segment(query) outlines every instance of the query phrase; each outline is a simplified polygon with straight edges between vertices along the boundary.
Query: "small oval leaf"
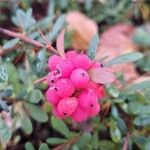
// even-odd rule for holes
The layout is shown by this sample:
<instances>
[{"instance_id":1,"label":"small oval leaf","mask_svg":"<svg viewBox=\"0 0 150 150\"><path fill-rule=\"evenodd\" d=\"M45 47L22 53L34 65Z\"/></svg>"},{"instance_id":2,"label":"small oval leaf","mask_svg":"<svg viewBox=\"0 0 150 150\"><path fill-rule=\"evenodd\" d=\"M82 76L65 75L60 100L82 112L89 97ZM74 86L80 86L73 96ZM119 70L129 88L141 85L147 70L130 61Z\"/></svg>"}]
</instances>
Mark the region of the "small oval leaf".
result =
<instances>
[{"instance_id":1,"label":"small oval leaf","mask_svg":"<svg viewBox=\"0 0 150 150\"><path fill-rule=\"evenodd\" d=\"M89 72L90 76L91 80L92 80L97 83L104 84L113 83L116 79L115 75L111 72L105 68L92 68L92 70L91 68Z\"/></svg>"},{"instance_id":2,"label":"small oval leaf","mask_svg":"<svg viewBox=\"0 0 150 150\"><path fill-rule=\"evenodd\" d=\"M95 57L96 52L99 42L99 35L98 34L94 35L94 36L90 42L87 50L88 50L88 56L90 59L94 59Z\"/></svg>"},{"instance_id":3,"label":"small oval leaf","mask_svg":"<svg viewBox=\"0 0 150 150\"><path fill-rule=\"evenodd\" d=\"M60 56L64 58L65 57L64 46L64 40L65 30L62 30L62 31L59 35L56 42L56 46L58 51L60 55Z\"/></svg>"},{"instance_id":4,"label":"small oval leaf","mask_svg":"<svg viewBox=\"0 0 150 150\"><path fill-rule=\"evenodd\" d=\"M137 52L133 52L131 53L127 53L119 56L111 60L105 64L103 65L105 66L109 66L119 64L125 63L132 62L136 61L142 58L143 57L142 53Z\"/></svg>"}]
</instances>

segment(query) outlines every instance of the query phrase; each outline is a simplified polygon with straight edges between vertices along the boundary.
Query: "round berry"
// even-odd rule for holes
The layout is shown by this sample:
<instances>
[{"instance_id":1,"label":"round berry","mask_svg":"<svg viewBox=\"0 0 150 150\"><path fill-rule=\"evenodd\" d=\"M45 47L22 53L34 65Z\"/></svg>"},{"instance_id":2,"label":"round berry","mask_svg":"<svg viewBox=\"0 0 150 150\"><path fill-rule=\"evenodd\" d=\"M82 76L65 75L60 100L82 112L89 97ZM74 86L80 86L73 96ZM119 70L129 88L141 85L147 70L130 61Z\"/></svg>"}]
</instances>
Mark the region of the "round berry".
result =
<instances>
[{"instance_id":1,"label":"round berry","mask_svg":"<svg viewBox=\"0 0 150 150\"><path fill-rule=\"evenodd\" d=\"M73 120L73 121L77 122L81 122L86 120L88 116L88 113L84 110L78 105L78 106L75 111L71 116L71 117Z\"/></svg>"},{"instance_id":2,"label":"round berry","mask_svg":"<svg viewBox=\"0 0 150 150\"><path fill-rule=\"evenodd\" d=\"M98 114L100 110L100 106L99 103L96 103L90 110L89 108L88 115L89 117L93 117L97 115Z\"/></svg>"},{"instance_id":3,"label":"round berry","mask_svg":"<svg viewBox=\"0 0 150 150\"><path fill-rule=\"evenodd\" d=\"M105 96L105 90L103 85L98 85L98 86L95 91L98 96L99 99Z\"/></svg>"},{"instance_id":4,"label":"round berry","mask_svg":"<svg viewBox=\"0 0 150 150\"><path fill-rule=\"evenodd\" d=\"M54 72L50 72L47 76L46 80L47 80L49 86L53 86L56 82L57 79L53 73Z\"/></svg>"},{"instance_id":5,"label":"round berry","mask_svg":"<svg viewBox=\"0 0 150 150\"><path fill-rule=\"evenodd\" d=\"M91 61L86 55L82 54L79 54L73 58L72 61L76 68L81 68L85 70L87 70L91 67L92 63Z\"/></svg>"},{"instance_id":6,"label":"round berry","mask_svg":"<svg viewBox=\"0 0 150 150\"><path fill-rule=\"evenodd\" d=\"M74 68L74 67L73 63L69 60L61 60L58 65L57 68L60 72L62 78L63 77L69 77Z\"/></svg>"},{"instance_id":7,"label":"round berry","mask_svg":"<svg viewBox=\"0 0 150 150\"><path fill-rule=\"evenodd\" d=\"M89 76L88 72L83 69L79 68L80 69L76 69L72 71L70 78L72 82L76 88L86 88L89 82Z\"/></svg>"},{"instance_id":8,"label":"round berry","mask_svg":"<svg viewBox=\"0 0 150 150\"><path fill-rule=\"evenodd\" d=\"M79 96L79 103L81 107L87 111L88 111L94 107L95 107L96 103L97 105L98 99L98 98L95 92L93 91L95 90L91 90L87 91L83 91Z\"/></svg>"},{"instance_id":9,"label":"round berry","mask_svg":"<svg viewBox=\"0 0 150 150\"><path fill-rule=\"evenodd\" d=\"M78 102L76 98L74 97L67 97L69 98L64 98L61 100L60 101L58 104L57 109L58 107L58 111L62 116L67 117L71 115L72 115L73 111L74 112L78 105Z\"/></svg>"},{"instance_id":10,"label":"round berry","mask_svg":"<svg viewBox=\"0 0 150 150\"><path fill-rule=\"evenodd\" d=\"M104 86L96 83L92 81L90 81L88 85L87 89L93 89L97 95L99 99L105 96L105 91Z\"/></svg>"},{"instance_id":11,"label":"round berry","mask_svg":"<svg viewBox=\"0 0 150 150\"><path fill-rule=\"evenodd\" d=\"M59 113L57 107L58 106L53 106L52 111L53 115L58 118L60 119L64 119L64 116Z\"/></svg>"},{"instance_id":12,"label":"round berry","mask_svg":"<svg viewBox=\"0 0 150 150\"><path fill-rule=\"evenodd\" d=\"M87 87L87 89L91 90L90 89L96 90L98 86L97 83L93 82L94 81L90 81Z\"/></svg>"},{"instance_id":13,"label":"round berry","mask_svg":"<svg viewBox=\"0 0 150 150\"><path fill-rule=\"evenodd\" d=\"M49 88L46 92L46 97L49 103L50 103L54 105L55 105L59 102L60 98L59 97L56 93L55 89L53 88Z\"/></svg>"},{"instance_id":14,"label":"round berry","mask_svg":"<svg viewBox=\"0 0 150 150\"><path fill-rule=\"evenodd\" d=\"M74 50L72 50L66 53L66 58L69 60L73 60L71 59L78 55L76 51Z\"/></svg>"},{"instance_id":15,"label":"round berry","mask_svg":"<svg viewBox=\"0 0 150 150\"><path fill-rule=\"evenodd\" d=\"M58 64L62 59L61 57L57 55L54 55L50 57L48 61L48 66L50 70L55 70Z\"/></svg>"},{"instance_id":16,"label":"round berry","mask_svg":"<svg viewBox=\"0 0 150 150\"><path fill-rule=\"evenodd\" d=\"M66 78L62 78L60 79L56 82L56 85L55 90L58 96L62 97L66 97L70 96L74 93L75 89L75 88L72 82L70 82L72 81Z\"/></svg>"}]
</instances>

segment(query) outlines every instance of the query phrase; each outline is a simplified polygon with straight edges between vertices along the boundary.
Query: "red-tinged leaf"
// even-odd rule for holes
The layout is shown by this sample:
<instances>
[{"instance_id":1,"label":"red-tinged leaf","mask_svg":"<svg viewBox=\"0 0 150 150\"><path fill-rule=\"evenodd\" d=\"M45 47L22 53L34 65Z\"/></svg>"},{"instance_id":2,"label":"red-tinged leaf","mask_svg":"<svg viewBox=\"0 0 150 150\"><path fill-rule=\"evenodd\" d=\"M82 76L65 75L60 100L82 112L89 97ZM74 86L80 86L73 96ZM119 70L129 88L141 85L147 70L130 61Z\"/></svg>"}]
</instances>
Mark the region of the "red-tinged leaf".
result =
<instances>
[{"instance_id":1,"label":"red-tinged leaf","mask_svg":"<svg viewBox=\"0 0 150 150\"><path fill-rule=\"evenodd\" d=\"M92 68L92 70L91 68L89 72L90 76L91 80L92 80L97 83L104 84L106 84L114 82L116 80L115 75L106 68Z\"/></svg>"},{"instance_id":2,"label":"red-tinged leaf","mask_svg":"<svg viewBox=\"0 0 150 150\"><path fill-rule=\"evenodd\" d=\"M57 49L61 57L65 58L64 45L64 38L65 30L62 30L62 31L59 35L56 42Z\"/></svg>"}]
</instances>

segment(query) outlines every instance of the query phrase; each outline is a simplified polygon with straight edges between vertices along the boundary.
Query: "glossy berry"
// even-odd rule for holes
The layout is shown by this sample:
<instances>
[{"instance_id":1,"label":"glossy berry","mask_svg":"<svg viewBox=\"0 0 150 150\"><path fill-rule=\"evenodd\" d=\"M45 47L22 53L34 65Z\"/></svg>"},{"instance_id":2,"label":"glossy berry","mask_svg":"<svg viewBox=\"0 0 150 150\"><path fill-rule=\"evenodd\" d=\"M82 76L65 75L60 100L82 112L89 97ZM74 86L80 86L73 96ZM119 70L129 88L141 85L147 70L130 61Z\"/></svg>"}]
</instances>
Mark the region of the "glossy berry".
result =
<instances>
[{"instance_id":1,"label":"glossy berry","mask_svg":"<svg viewBox=\"0 0 150 150\"><path fill-rule=\"evenodd\" d=\"M70 78L72 82L76 88L86 88L89 82L89 76L88 72L83 69L79 68L79 69L72 70L74 71L72 72Z\"/></svg>"},{"instance_id":2,"label":"glossy berry","mask_svg":"<svg viewBox=\"0 0 150 150\"><path fill-rule=\"evenodd\" d=\"M62 59L61 57L57 55L54 55L50 57L48 61L48 66L50 70L55 70L58 64Z\"/></svg>"},{"instance_id":3,"label":"glossy berry","mask_svg":"<svg viewBox=\"0 0 150 150\"><path fill-rule=\"evenodd\" d=\"M81 68L85 70L87 70L91 67L92 63L91 61L86 55L82 54L79 54L73 58L72 61L76 68Z\"/></svg>"},{"instance_id":4,"label":"glossy berry","mask_svg":"<svg viewBox=\"0 0 150 150\"><path fill-rule=\"evenodd\" d=\"M61 60L58 65L57 68L60 72L62 78L63 77L69 77L74 68L74 66L72 62L68 60Z\"/></svg>"},{"instance_id":5,"label":"glossy berry","mask_svg":"<svg viewBox=\"0 0 150 150\"><path fill-rule=\"evenodd\" d=\"M73 60L71 59L78 55L76 51L72 50L66 53L66 58L69 60Z\"/></svg>"},{"instance_id":6,"label":"glossy berry","mask_svg":"<svg viewBox=\"0 0 150 150\"><path fill-rule=\"evenodd\" d=\"M54 86L55 82L56 84L57 79L55 75L54 76L53 72L50 72L47 76L47 78L46 79L49 86Z\"/></svg>"},{"instance_id":7,"label":"glossy berry","mask_svg":"<svg viewBox=\"0 0 150 150\"><path fill-rule=\"evenodd\" d=\"M90 81L88 85L87 89L93 89L97 95L99 99L105 96L105 91L104 86L96 83L92 81Z\"/></svg>"},{"instance_id":8,"label":"glossy berry","mask_svg":"<svg viewBox=\"0 0 150 150\"><path fill-rule=\"evenodd\" d=\"M59 102L60 98L56 93L55 89L53 88L49 88L46 93L46 97L48 101L49 102L54 105L55 105Z\"/></svg>"},{"instance_id":9,"label":"glossy berry","mask_svg":"<svg viewBox=\"0 0 150 150\"><path fill-rule=\"evenodd\" d=\"M57 107L55 106L53 106L52 111L53 115L58 118L60 119L64 119L65 117L59 113Z\"/></svg>"},{"instance_id":10,"label":"glossy berry","mask_svg":"<svg viewBox=\"0 0 150 150\"><path fill-rule=\"evenodd\" d=\"M61 100L60 101L58 104L57 109L58 107L58 111L60 114L61 115L65 117L67 117L73 114L73 113L77 107L78 106L78 102L76 98L74 97L67 97L69 98L64 98Z\"/></svg>"},{"instance_id":11,"label":"glossy berry","mask_svg":"<svg viewBox=\"0 0 150 150\"><path fill-rule=\"evenodd\" d=\"M92 81L90 81L87 87L87 89L90 89L88 90L93 89L93 90L97 89L98 86L97 83L96 83Z\"/></svg>"},{"instance_id":12,"label":"glossy berry","mask_svg":"<svg viewBox=\"0 0 150 150\"><path fill-rule=\"evenodd\" d=\"M98 86L95 91L98 96L99 99L105 96L105 90L103 85L98 85Z\"/></svg>"},{"instance_id":13,"label":"glossy berry","mask_svg":"<svg viewBox=\"0 0 150 150\"><path fill-rule=\"evenodd\" d=\"M58 96L62 97L66 97L70 96L74 93L75 89L75 88L72 82L70 82L72 81L66 78L63 78L59 79L56 83L55 90Z\"/></svg>"},{"instance_id":14,"label":"glossy berry","mask_svg":"<svg viewBox=\"0 0 150 150\"><path fill-rule=\"evenodd\" d=\"M95 92L93 91L95 90L90 90L88 91L84 91L80 94L79 99L79 103L82 108L87 111L88 111L94 107L95 107L96 103L97 105L98 99L98 98Z\"/></svg>"},{"instance_id":15,"label":"glossy berry","mask_svg":"<svg viewBox=\"0 0 150 150\"><path fill-rule=\"evenodd\" d=\"M100 106L98 102L97 103L96 102L94 106L93 104L93 107L88 110L88 115L89 117L93 117L97 115L98 114L100 110Z\"/></svg>"},{"instance_id":16,"label":"glossy berry","mask_svg":"<svg viewBox=\"0 0 150 150\"><path fill-rule=\"evenodd\" d=\"M75 111L72 115L71 118L72 116L73 121L77 122L81 122L86 120L88 116L88 113L84 110L78 105L78 106Z\"/></svg>"}]
</instances>

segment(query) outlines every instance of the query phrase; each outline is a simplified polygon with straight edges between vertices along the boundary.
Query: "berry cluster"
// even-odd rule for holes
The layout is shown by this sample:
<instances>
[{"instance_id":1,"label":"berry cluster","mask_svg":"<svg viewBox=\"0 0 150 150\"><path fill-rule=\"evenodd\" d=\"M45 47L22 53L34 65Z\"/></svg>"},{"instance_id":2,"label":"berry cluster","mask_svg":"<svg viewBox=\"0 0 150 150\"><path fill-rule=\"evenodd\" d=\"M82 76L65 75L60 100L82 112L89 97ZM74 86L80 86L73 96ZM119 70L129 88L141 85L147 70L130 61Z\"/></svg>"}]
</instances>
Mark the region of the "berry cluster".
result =
<instances>
[{"instance_id":1,"label":"berry cluster","mask_svg":"<svg viewBox=\"0 0 150 150\"><path fill-rule=\"evenodd\" d=\"M100 106L98 102L98 100L102 98L104 95L104 89L103 85L98 84L90 80L89 74L88 72L90 68L94 67L98 67L101 65L100 64L90 60L87 56L83 54L79 54L75 51L70 51L65 54L66 55L66 59L64 59L57 55L53 55L53 56L49 58L48 65L50 72L47 77L49 88L46 93L47 100L51 103L53 107L52 108L53 114L57 117L62 119L67 117L71 117L75 122L80 122L85 120L89 117L92 117L97 115L100 110Z\"/></svg>"}]
</instances>

